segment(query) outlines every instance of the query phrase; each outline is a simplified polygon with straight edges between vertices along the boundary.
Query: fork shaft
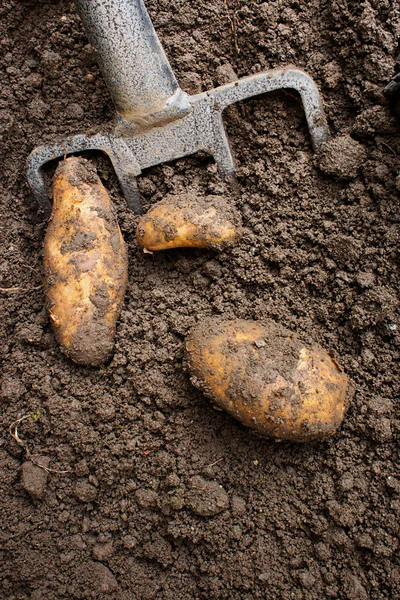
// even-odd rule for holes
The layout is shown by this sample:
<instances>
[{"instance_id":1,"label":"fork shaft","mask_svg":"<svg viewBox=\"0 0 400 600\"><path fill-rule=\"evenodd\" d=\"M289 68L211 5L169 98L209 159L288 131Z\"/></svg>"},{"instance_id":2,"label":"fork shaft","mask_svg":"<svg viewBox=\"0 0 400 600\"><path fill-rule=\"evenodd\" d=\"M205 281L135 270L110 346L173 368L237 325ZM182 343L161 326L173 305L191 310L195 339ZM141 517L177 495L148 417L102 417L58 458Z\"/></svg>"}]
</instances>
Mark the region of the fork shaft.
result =
<instances>
[{"instance_id":1,"label":"fork shaft","mask_svg":"<svg viewBox=\"0 0 400 600\"><path fill-rule=\"evenodd\" d=\"M98 63L119 115L127 121L136 121L159 112L178 102L182 94L153 26L145 6L142 0L75 0L75 4L85 28L89 41L96 51Z\"/></svg>"}]
</instances>

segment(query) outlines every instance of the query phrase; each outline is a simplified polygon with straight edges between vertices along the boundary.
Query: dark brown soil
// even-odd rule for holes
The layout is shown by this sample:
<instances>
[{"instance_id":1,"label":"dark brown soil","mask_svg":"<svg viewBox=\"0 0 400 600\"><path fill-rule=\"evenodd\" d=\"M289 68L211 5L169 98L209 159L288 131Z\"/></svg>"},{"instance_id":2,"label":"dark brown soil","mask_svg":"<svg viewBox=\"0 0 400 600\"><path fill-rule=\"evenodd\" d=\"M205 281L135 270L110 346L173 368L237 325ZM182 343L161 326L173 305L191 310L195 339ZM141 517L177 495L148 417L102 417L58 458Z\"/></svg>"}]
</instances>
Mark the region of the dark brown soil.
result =
<instances>
[{"instance_id":1,"label":"dark brown soil","mask_svg":"<svg viewBox=\"0 0 400 600\"><path fill-rule=\"evenodd\" d=\"M399 192L396 186L400 157L400 132L381 89L391 78L397 53L400 18L398 4L392 0L303 2L280 0L270 2L150 0L146 3L180 83L190 93L271 67L292 63L310 72L321 89L332 134L340 139L321 160L313 155L301 105L294 93L280 92L247 101L226 111L226 124L237 159L240 195L231 199L243 216L244 238L236 248L224 251L176 250L150 256L139 251L134 233L138 218L128 210L108 161L96 155L91 157L113 199L130 254L129 288L117 329L116 352L110 364L96 370L69 363L55 341L44 305L42 250L46 226L24 178L26 158L34 146L105 124L113 115L112 105L71 1L0 0L1 85L0 90L1 146L1 351L0 514L1 597L7 600L46 600L100 598L123 600L159 598L253 600L390 599L400 598L399 347ZM248 319L271 318L332 351L356 385L356 393L339 434L328 441L301 446L262 439L213 406L191 384L183 365L184 339L190 327L208 315ZM194 190L215 196L227 193L210 158L198 156L148 170L138 181L146 209L168 193ZM22 417L17 432L25 448L12 437L8 428Z\"/></svg>"}]
</instances>

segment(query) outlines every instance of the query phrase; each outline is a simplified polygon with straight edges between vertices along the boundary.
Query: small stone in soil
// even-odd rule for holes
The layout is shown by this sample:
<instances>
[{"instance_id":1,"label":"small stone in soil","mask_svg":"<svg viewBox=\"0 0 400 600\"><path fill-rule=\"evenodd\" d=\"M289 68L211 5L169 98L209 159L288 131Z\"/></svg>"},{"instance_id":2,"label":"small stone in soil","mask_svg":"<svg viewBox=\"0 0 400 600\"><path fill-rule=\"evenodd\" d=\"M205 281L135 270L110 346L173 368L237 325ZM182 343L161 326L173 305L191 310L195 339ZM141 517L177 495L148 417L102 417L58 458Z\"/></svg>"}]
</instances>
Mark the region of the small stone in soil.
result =
<instances>
[{"instance_id":1,"label":"small stone in soil","mask_svg":"<svg viewBox=\"0 0 400 600\"><path fill-rule=\"evenodd\" d=\"M27 492L34 498L41 498L44 493L47 481L48 475L47 471L30 461L25 461L22 466L22 485ZM50 458L42 456L38 456L33 459L42 466L47 468L50 462Z\"/></svg>"}]
</instances>

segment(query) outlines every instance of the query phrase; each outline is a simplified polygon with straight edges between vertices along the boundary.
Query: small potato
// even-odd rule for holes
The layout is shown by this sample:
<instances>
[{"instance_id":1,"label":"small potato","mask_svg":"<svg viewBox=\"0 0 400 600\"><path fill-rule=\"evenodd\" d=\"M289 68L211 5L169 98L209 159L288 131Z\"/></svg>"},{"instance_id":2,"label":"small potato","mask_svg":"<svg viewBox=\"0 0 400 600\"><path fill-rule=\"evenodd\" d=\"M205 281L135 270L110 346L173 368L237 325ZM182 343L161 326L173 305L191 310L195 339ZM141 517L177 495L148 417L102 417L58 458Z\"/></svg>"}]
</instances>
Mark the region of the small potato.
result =
<instances>
[{"instance_id":1,"label":"small potato","mask_svg":"<svg viewBox=\"0 0 400 600\"><path fill-rule=\"evenodd\" d=\"M235 244L241 238L242 232L240 215L224 198L217 196L198 197L194 192L181 195L168 196L153 206L141 219L138 225L136 235L139 246L149 252L181 247L208 248L222 249Z\"/></svg>"},{"instance_id":2,"label":"small potato","mask_svg":"<svg viewBox=\"0 0 400 600\"><path fill-rule=\"evenodd\" d=\"M224 320L214 317L203 321L191 331L186 341L189 369L192 376L192 382L210 398L244 424L269 437L300 442L326 438L334 434L341 425L347 405L348 380L336 362L323 350L317 346L304 344L297 335L269 320L263 322L240 320Z\"/></svg>"},{"instance_id":3,"label":"small potato","mask_svg":"<svg viewBox=\"0 0 400 600\"><path fill-rule=\"evenodd\" d=\"M96 367L109 359L113 349L116 321L120 311L127 283L127 254L124 242L112 208L110 199L93 166L83 158L71 157L60 163L55 174L53 189L53 208L44 243L44 262L46 282L46 303L56 336L64 352L75 362Z\"/></svg>"}]
</instances>

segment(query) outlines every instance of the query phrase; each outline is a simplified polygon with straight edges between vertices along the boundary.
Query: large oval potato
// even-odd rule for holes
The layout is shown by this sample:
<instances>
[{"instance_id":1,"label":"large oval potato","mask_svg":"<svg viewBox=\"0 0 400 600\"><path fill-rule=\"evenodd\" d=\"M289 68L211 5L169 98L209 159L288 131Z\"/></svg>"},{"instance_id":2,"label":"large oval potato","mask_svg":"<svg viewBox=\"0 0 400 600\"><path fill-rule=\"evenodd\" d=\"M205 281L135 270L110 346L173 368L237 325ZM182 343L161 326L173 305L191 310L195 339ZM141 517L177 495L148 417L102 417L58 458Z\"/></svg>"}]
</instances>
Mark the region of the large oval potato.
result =
<instances>
[{"instance_id":1,"label":"large oval potato","mask_svg":"<svg viewBox=\"0 0 400 600\"><path fill-rule=\"evenodd\" d=\"M181 247L210 248L221 249L233 245L241 238L242 232L240 215L223 197L217 196L200 197L192 192L186 194L166 196L163 200L154 205L141 219L138 225L136 234L139 246L149 252Z\"/></svg>"},{"instance_id":2,"label":"large oval potato","mask_svg":"<svg viewBox=\"0 0 400 600\"><path fill-rule=\"evenodd\" d=\"M301 442L325 438L334 434L341 424L345 413L348 384L347 378L338 365L326 352L316 345L305 345L297 335L269 320L264 322L241 320L222 320L216 316L204 320L191 331L186 341L189 369L192 376L192 382L210 398L244 424L270 437Z\"/></svg>"},{"instance_id":3,"label":"large oval potato","mask_svg":"<svg viewBox=\"0 0 400 600\"><path fill-rule=\"evenodd\" d=\"M97 367L109 358L113 349L116 325L127 283L127 252L108 194L91 164L82 158L71 157L60 163L54 176L52 214L44 241L44 262L46 282L46 303L56 336L64 352L77 363Z\"/></svg>"}]
</instances>

